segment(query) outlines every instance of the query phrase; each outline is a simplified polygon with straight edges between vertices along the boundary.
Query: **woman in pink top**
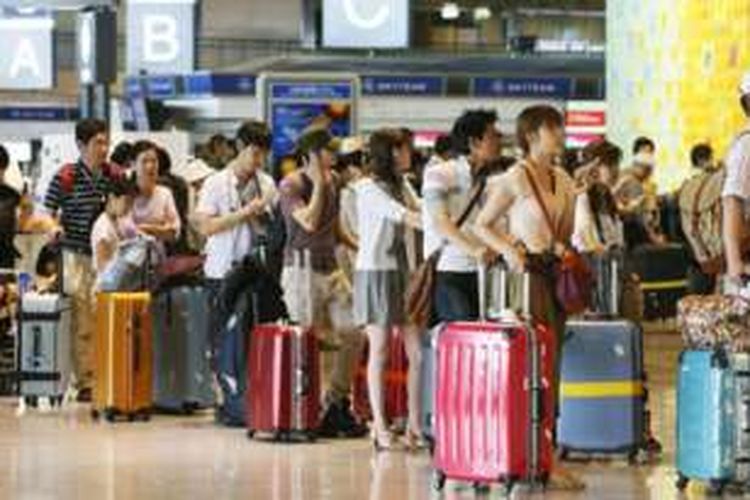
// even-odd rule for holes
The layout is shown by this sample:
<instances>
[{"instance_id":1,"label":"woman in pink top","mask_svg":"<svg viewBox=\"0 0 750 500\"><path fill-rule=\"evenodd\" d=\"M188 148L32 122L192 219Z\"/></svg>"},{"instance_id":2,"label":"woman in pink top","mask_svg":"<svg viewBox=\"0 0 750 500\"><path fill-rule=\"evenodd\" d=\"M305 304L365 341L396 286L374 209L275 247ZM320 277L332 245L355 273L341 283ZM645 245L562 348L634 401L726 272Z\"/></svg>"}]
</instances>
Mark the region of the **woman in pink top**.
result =
<instances>
[{"instance_id":1,"label":"woman in pink top","mask_svg":"<svg viewBox=\"0 0 750 500\"><path fill-rule=\"evenodd\" d=\"M157 185L159 167L157 145L149 141L139 141L134 146L136 181L138 189L138 195L134 201L132 209L132 217L140 232L147 234L155 238L160 242L160 249L163 254L164 242L174 242L181 230L180 218L172 195L168 188Z\"/></svg>"}]
</instances>

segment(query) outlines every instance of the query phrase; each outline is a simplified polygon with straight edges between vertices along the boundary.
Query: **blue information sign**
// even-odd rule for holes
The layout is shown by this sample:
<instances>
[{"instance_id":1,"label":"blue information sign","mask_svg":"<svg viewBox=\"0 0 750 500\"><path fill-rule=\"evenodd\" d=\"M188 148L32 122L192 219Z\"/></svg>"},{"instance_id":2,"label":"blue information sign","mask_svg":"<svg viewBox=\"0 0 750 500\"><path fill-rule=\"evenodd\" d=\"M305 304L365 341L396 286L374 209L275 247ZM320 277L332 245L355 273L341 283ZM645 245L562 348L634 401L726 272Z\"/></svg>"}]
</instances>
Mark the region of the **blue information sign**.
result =
<instances>
[{"instance_id":1,"label":"blue information sign","mask_svg":"<svg viewBox=\"0 0 750 500\"><path fill-rule=\"evenodd\" d=\"M476 77L473 83L473 92L475 96L486 97L541 97L567 99L571 93L571 80L567 78L541 78L495 77Z\"/></svg>"},{"instance_id":2,"label":"blue information sign","mask_svg":"<svg viewBox=\"0 0 750 500\"><path fill-rule=\"evenodd\" d=\"M196 73L198 74L186 75L183 80L184 93L188 95L255 95L256 89L256 77L252 75L228 74Z\"/></svg>"},{"instance_id":3,"label":"blue information sign","mask_svg":"<svg viewBox=\"0 0 750 500\"><path fill-rule=\"evenodd\" d=\"M336 83L324 82L275 82L271 84L271 98L276 99L333 100L350 99L353 97L353 91L351 83L347 82Z\"/></svg>"},{"instance_id":4,"label":"blue information sign","mask_svg":"<svg viewBox=\"0 0 750 500\"><path fill-rule=\"evenodd\" d=\"M72 107L45 107L23 106L4 106L0 108L0 120L7 121L73 121L77 120L79 116L79 112L78 108Z\"/></svg>"},{"instance_id":5,"label":"blue information sign","mask_svg":"<svg viewBox=\"0 0 750 500\"><path fill-rule=\"evenodd\" d=\"M429 76L364 76L362 79L362 91L363 95L412 96L439 96L445 94L445 79L441 77Z\"/></svg>"}]
</instances>

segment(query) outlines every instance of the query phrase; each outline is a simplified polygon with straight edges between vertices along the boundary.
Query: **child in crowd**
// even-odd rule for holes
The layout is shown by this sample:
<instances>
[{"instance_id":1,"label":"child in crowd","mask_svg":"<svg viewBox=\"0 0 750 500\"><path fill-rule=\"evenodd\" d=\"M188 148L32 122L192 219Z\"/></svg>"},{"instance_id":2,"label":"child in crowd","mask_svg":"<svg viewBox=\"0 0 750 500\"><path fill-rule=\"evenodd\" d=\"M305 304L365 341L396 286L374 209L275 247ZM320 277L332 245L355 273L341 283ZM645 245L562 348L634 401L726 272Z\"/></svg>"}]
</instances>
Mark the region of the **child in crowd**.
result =
<instances>
[{"instance_id":1,"label":"child in crowd","mask_svg":"<svg viewBox=\"0 0 750 500\"><path fill-rule=\"evenodd\" d=\"M108 195L105 211L98 218L92 229L91 242L93 254L93 263L97 276L101 275L114 258L117 253L120 242L136 236L137 230L131 216L133 200L137 193L137 187L131 181L119 180L114 182Z\"/></svg>"}]
</instances>

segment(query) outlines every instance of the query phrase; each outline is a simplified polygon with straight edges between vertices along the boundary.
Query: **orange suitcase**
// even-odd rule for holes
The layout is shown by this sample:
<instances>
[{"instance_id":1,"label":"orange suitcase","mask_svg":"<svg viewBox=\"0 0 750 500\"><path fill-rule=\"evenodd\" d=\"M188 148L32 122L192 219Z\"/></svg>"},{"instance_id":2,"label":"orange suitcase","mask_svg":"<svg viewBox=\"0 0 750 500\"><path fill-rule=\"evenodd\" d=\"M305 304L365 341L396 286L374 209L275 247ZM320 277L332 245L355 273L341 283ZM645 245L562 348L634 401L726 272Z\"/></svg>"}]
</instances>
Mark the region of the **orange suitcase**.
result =
<instances>
[{"instance_id":1,"label":"orange suitcase","mask_svg":"<svg viewBox=\"0 0 750 500\"><path fill-rule=\"evenodd\" d=\"M111 422L118 417L124 417L131 421L137 418L147 420L150 416L150 411L152 404L152 341L151 298L149 293L121 293L100 293L97 297L97 324L95 340L95 354L93 407L92 414L96 419L101 415Z\"/></svg>"}]
</instances>

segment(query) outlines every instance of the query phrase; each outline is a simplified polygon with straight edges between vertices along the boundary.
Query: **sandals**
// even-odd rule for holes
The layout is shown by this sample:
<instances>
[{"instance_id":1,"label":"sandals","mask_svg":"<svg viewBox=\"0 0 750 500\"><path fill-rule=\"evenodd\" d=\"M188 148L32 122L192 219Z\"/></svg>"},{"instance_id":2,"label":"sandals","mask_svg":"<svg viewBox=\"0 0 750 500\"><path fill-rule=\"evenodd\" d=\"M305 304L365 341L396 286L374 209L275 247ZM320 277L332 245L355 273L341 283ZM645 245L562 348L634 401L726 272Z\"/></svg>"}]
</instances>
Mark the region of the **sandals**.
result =
<instances>
[{"instance_id":1,"label":"sandals","mask_svg":"<svg viewBox=\"0 0 750 500\"><path fill-rule=\"evenodd\" d=\"M371 436L373 447L376 452L389 451L395 450L399 448L397 440L393 434L387 431L380 432L373 430Z\"/></svg>"},{"instance_id":2,"label":"sandals","mask_svg":"<svg viewBox=\"0 0 750 500\"><path fill-rule=\"evenodd\" d=\"M429 449L430 443L425 439L421 433L416 433L410 430L407 430L406 434L403 436L402 441L407 450L414 452Z\"/></svg>"}]
</instances>

